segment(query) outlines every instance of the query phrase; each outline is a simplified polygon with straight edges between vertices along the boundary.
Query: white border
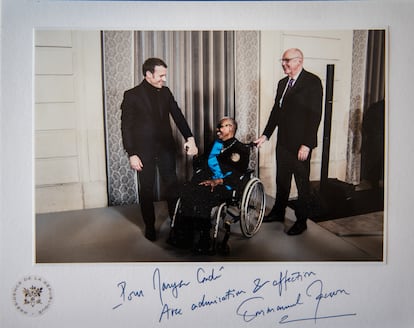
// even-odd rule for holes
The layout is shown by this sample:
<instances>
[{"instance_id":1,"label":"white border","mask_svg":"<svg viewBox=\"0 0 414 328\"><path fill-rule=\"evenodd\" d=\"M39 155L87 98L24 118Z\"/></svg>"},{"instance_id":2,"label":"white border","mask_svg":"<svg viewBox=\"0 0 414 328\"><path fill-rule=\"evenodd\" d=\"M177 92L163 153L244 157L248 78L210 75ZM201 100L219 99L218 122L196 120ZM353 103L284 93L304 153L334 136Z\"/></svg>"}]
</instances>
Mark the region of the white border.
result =
<instances>
[{"instance_id":1,"label":"white border","mask_svg":"<svg viewBox=\"0 0 414 328\"><path fill-rule=\"evenodd\" d=\"M203 311L192 312L182 318L159 322L159 299L150 292L142 303L138 302L117 312L111 310L120 294L115 284L125 280L137 288L150 288L156 267L160 269L166 278L192 281L198 268L220 270L218 263L107 264L33 265L34 230L33 95L33 31L37 28L57 29L154 30L181 29L271 30L296 29L368 29L389 27L388 122L388 220L387 263L226 263L222 283L210 287L207 292L219 294L224 288L234 286L247 289L257 275L278 276L280 272L316 272L325 284L352 291L352 296L340 306L357 313L356 317L317 321L317 327L387 327L409 327L412 323L412 296L414 289L411 279L413 271L410 249L414 249L411 186L414 181L411 167L413 150L411 136L413 113L411 102L413 66L410 61L414 48L411 33L414 29L413 5L410 1L272 2L135 2L112 1L90 2L80 1L2 0L1 67L1 160L0 191L1 273L0 290L2 297L0 327L56 327L91 326L112 327L189 326L210 327L226 325L239 327L243 325L229 304ZM29 275L43 276L55 290L55 299L50 309L42 317L30 318L21 315L15 310L11 301L12 290L21 277ZM268 316L249 324L250 327L279 326L275 316ZM186 300L198 293L203 294L203 286L199 285L190 290L183 290L179 305L185 305ZM287 325L298 327L316 326L313 321Z\"/></svg>"}]
</instances>

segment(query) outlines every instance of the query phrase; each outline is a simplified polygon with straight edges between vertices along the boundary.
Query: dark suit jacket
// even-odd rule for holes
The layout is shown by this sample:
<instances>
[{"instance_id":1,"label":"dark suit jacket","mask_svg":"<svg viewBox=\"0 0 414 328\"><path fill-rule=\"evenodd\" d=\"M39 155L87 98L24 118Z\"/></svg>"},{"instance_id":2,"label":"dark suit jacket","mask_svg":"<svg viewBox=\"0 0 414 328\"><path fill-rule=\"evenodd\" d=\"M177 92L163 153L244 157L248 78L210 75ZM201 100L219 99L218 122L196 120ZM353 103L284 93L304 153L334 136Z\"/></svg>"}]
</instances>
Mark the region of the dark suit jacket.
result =
<instances>
[{"instance_id":1,"label":"dark suit jacket","mask_svg":"<svg viewBox=\"0 0 414 328\"><path fill-rule=\"evenodd\" d=\"M313 74L303 69L290 91L285 94L281 108L279 105L280 100L289 78L285 77L279 81L274 104L269 119L263 133L269 139L277 125L278 129L277 145L282 146L293 153L297 153L300 146L305 145L312 149L317 146L317 133L321 118L322 110L322 101L323 91L320 78Z\"/></svg>"},{"instance_id":2,"label":"dark suit jacket","mask_svg":"<svg viewBox=\"0 0 414 328\"><path fill-rule=\"evenodd\" d=\"M122 111L121 122L123 145L129 156L137 155L144 160L152 158L155 150L166 151L175 151L176 147L172 133L170 121L170 114L179 130L185 139L192 136L191 131L169 88L164 86L160 89L155 88L145 80L139 85L125 92L121 107ZM151 92L159 92L158 97L159 103L154 104L150 95Z\"/></svg>"},{"instance_id":3,"label":"dark suit jacket","mask_svg":"<svg viewBox=\"0 0 414 328\"><path fill-rule=\"evenodd\" d=\"M242 143L235 138L226 140L223 144L225 150L217 156L220 167L223 174L230 172L233 172L223 179L223 184L232 187L233 189L238 186L241 176L245 174L248 168L250 156L250 146ZM211 179L212 173L208 166L208 157L214 143L213 142L203 155L194 157L193 163L194 171L198 174L197 180Z\"/></svg>"}]
</instances>

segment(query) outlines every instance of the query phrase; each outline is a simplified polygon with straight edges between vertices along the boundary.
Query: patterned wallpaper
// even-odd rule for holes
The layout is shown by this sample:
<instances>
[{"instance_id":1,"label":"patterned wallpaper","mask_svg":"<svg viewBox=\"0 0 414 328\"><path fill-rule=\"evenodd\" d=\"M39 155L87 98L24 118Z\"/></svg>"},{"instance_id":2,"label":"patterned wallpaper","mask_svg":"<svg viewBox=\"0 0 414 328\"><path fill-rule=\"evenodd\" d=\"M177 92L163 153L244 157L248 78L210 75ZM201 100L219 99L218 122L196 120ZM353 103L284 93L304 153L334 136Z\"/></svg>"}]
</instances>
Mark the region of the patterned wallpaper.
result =
<instances>
[{"instance_id":1,"label":"patterned wallpaper","mask_svg":"<svg viewBox=\"0 0 414 328\"><path fill-rule=\"evenodd\" d=\"M361 161L361 146L362 138L361 133L363 113L364 87L365 76L368 32L367 30L354 30L353 45L352 72L351 85L350 109L348 137L347 156L346 182L357 185L360 181Z\"/></svg>"},{"instance_id":2,"label":"patterned wallpaper","mask_svg":"<svg viewBox=\"0 0 414 328\"><path fill-rule=\"evenodd\" d=\"M259 97L259 42L260 32L256 31L241 31L236 33L235 42L236 67L235 98L235 118L239 125L237 137L243 142L251 142L257 137L258 131ZM252 168L257 169L257 153L252 151L250 166Z\"/></svg>"},{"instance_id":3,"label":"patterned wallpaper","mask_svg":"<svg viewBox=\"0 0 414 328\"><path fill-rule=\"evenodd\" d=\"M127 155L123 148L121 132L121 112L120 107L123 97L123 92L133 86L133 63L132 59L133 35L131 31L107 31L103 32L104 51L104 88L106 135L107 161L109 205L123 205L137 203L137 192L136 173L130 169L129 162Z\"/></svg>"}]
</instances>

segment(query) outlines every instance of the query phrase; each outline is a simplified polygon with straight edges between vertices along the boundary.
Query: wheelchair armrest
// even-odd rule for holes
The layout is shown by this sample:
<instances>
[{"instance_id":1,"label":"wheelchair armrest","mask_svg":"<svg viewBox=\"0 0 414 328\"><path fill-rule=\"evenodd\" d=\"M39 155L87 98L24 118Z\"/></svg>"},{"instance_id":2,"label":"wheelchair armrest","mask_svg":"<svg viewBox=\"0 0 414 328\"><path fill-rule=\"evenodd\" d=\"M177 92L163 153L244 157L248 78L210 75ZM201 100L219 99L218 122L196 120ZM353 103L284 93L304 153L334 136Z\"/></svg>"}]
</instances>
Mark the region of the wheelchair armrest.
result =
<instances>
[{"instance_id":1,"label":"wheelchair armrest","mask_svg":"<svg viewBox=\"0 0 414 328\"><path fill-rule=\"evenodd\" d=\"M249 175L251 178L251 176L254 172L254 170L252 169L247 169L246 174L245 172L244 177L245 175Z\"/></svg>"},{"instance_id":2,"label":"wheelchair armrest","mask_svg":"<svg viewBox=\"0 0 414 328\"><path fill-rule=\"evenodd\" d=\"M252 169L247 169L247 171L240 177L240 181L244 188L245 182L246 184L248 180L251 179L255 171Z\"/></svg>"},{"instance_id":3,"label":"wheelchair armrest","mask_svg":"<svg viewBox=\"0 0 414 328\"><path fill-rule=\"evenodd\" d=\"M255 171L253 169L249 169L242 175L241 175L239 180L240 180L236 188L233 190L232 194L231 201L233 204L237 203L240 199L243 193L245 187L248 182L252 177Z\"/></svg>"}]
</instances>

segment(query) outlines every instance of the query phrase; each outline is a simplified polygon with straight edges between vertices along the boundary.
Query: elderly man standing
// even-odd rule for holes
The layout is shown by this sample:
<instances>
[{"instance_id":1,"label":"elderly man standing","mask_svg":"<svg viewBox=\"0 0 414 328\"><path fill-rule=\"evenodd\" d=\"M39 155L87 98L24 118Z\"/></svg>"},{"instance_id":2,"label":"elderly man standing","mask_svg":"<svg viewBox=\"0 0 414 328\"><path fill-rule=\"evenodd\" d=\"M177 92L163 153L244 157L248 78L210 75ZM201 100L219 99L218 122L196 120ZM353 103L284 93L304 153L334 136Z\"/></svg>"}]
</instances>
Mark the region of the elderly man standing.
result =
<instances>
[{"instance_id":1,"label":"elderly man standing","mask_svg":"<svg viewBox=\"0 0 414 328\"><path fill-rule=\"evenodd\" d=\"M176 170L176 147L170 122L170 116L187 142L183 145L190 156L198 152L193 135L169 88L164 85L167 73L167 66L164 61L158 58L149 58L143 63L142 70L145 79L137 86L125 92L121 107L122 111L121 122L123 145L128 154L131 168L138 171L139 187L139 199L145 227L145 237L152 241L156 241L154 203L154 186L157 167L162 180L165 184L168 197L168 208L171 219L173 214L176 200L177 179Z\"/></svg>"},{"instance_id":2,"label":"elderly man standing","mask_svg":"<svg viewBox=\"0 0 414 328\"><path fill-rule=\"evenodd\" d=\"M276 151L276 192L275 203L269 214L264 218L264 222L278 221L283 222L285 218L285 212L289 198L292 175L294 176L298 192L298 201L295 209L296 223L287 231L287 235L299 235L307 229L306 221L309 215L310 203L310 162L312 150L317 146L317 133L321 118L323 90L320 78L303 68L303 53L299 48L287 49L283 54L281 61L284 72L287 76L279 81L274 104L267 123L262 135L255 142L258 147L270 138L276 127L278 127Z\"/></svg>"}]
</instances>

